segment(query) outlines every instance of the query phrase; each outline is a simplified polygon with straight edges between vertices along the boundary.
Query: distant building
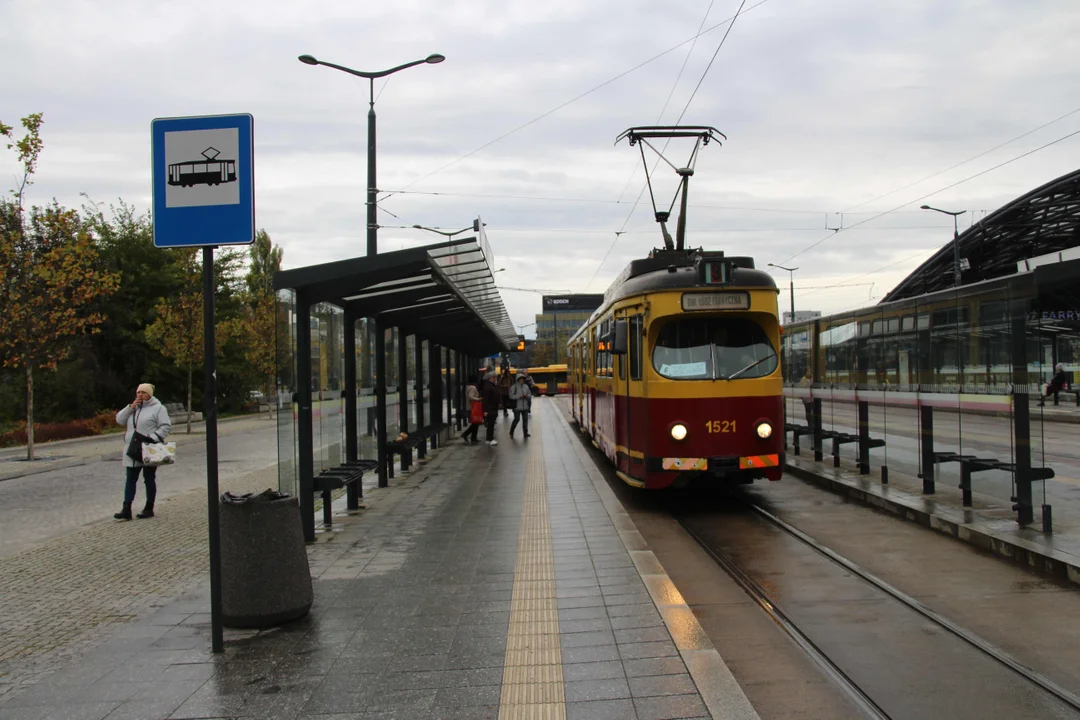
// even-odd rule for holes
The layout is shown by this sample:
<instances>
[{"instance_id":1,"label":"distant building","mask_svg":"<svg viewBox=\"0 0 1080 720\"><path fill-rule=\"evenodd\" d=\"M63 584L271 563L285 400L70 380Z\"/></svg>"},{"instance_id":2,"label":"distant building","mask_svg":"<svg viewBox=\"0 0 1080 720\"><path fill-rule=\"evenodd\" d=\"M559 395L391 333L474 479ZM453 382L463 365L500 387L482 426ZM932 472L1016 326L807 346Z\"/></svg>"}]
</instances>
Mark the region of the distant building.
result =
<instances>
[{"instance_id":1,"label":"distant building","mask_svg":"<svg viewBox=\"0 0 1080 720\"><path fill-rule=\"evenodd\" d=\"M566 344L569 339L603 303L604 294L571 294L569 295L543 295L542 300L543 313L536 315L536 346L533 350L532 356L537 364L547 364L537 362L537 358L547 360L551 364L566 363Z\"/></svg>"},{"instance_id":2,"label":"distant building","mask_svg":"<svg viewBox=\"0 0 1080 720\"><path fill-rule=\"evenodd\" d=\"M809 310L804 310L796 312L793 320L790 312L782 312L782 325L801 322L821 317L822 315L821 311Z\"/></svg>"}]
</instances>

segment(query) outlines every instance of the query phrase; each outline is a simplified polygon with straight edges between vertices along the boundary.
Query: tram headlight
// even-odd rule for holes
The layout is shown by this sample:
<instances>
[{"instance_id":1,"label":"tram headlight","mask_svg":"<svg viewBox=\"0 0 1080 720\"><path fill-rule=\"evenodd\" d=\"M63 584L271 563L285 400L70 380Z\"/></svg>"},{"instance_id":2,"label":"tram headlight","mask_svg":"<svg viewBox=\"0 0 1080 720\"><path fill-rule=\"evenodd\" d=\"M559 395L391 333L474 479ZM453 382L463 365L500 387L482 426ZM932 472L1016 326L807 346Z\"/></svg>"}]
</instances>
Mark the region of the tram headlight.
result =
<instances>
[{"instance_id":1,"label":"tram headlight","mask_svg":"<svg viewBox=\"0 0 1080 720\"><path fill-rule=\"evenodd\" d=\"M773 429L769 422L760 422L756 428L756 432L759 438L764 439L771 437Z\"/></svg>"},{"instance_id":2,"label":"tram headlight","mask_svg":"<svg viewBox=\"0 0 1080 720\"><path fill-rule=\"evenodd\" d=\"M688 432L686 426L680 423L676 423L671 428L671 434L672 438L678 441L684 440Z\"/></svg>"}]
</instances>

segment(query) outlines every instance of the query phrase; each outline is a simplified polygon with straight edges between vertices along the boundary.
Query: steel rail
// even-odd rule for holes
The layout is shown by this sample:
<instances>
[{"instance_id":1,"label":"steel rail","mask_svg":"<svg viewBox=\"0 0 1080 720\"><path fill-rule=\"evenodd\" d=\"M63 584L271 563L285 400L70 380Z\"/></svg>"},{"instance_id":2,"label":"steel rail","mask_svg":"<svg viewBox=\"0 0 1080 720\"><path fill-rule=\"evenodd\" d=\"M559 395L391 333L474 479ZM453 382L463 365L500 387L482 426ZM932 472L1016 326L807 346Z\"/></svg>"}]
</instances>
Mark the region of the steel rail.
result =
<instances>
[{"instance_id":1,"label":"steel rail","mask_svg":"<svg viewBox=\"0 0 1080 720\"><path fill-rule=\"evenodd\" d=\"M857 565L756 504L749 503L752 510L763 519L820 554L970 645L1039 687L1073 709L1080 712L1080 697L1059 685L1040 673L1020 663L1004 651L934 611L922 603ZM710 546L681 518L676 518L682 527L708 552L779 625L793 637L792 631L805 638L779 608L774 605L763 590L728 558ZM853 686L860 695L866 696L812 642L805 640L814 649L810 654L825 667L833 667L845 681L839 684L850 694ZM805 644L796 640L806 650Z\"/></svg>"},{"instance_id":2,"label":"steel rail","mask_svg":"<svg viewBox=\"0 0 1080 720\"><path fill-rule=\"evenodd\" d=\"M687 523L680 516L675 518L683 528L732 578L750 597L819 667L845 694L854 705L865 717L877 720L890 720L890 716L810 639L795 624L781 609L770 600L766 591L744 572L728 557L711 546Z\"/></svg>"}]
</instances>

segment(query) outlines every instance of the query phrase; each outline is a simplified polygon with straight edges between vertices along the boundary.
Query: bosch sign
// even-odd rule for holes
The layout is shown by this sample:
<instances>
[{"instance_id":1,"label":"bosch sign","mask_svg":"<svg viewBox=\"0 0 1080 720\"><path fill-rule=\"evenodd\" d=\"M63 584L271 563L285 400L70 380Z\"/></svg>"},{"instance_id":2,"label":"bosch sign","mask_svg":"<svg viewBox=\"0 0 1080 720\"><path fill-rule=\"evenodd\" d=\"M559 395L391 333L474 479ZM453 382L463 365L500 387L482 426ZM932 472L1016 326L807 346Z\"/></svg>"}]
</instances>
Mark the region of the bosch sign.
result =
<instances>
[{"instance_id":1,"label":"bosch sign","mask_svg":"<svg viewBox=\"0 0 1080 720\"><path fill-rule=\"evenodd\" d=\"M560 296L543 296L543 310L548 311L579 311L592 312L601 306L603 302L603 294L573 294Z\"/></svg>"}]
</instances>

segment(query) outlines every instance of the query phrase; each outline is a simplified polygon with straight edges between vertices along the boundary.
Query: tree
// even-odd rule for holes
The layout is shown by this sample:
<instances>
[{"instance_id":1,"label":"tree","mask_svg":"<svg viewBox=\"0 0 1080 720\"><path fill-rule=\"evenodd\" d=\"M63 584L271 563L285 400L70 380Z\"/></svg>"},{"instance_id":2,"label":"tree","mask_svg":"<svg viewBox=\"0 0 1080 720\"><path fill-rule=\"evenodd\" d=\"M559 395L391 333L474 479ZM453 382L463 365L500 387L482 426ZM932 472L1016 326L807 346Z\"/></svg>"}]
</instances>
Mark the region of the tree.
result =
<instances>
[{"instance_id":1,"label":"tree","mask_svg":"<svg viewBox=\"0 0 1080 720\"><path fill-rule=\"evenodd\" d=\"M91 309L97 299L116 290L120 279L102 267L88 227L75 211L64 209L55 202L44 208L32 207L27 215L24 196L32 181L43 146L40 134L42 115L38 112L21 119L26 136L16 141L13 128L0 122L0 134L8 139L7 149L15 151L23 172L11 194L12 198L0 203L0 365L25 372L26 384L27 460L34 460L34 369L55 370L58 363L67 357L77 336L95 331L105 318Z\"/></svg>"},{"instance_id":2,"label":"tree","mask_svg":"<svg viewBox=\"0 0 1080 720\"><path fill-rule=\"evenodd\" d=\"M259 297L273 294L273 274L281 270L283 250L280 246L274 246L270 237L265 229L259 229L256 234L255 242L251 246L249 250L250 263L246 281L248 291L251 296Z\"/></svg>"},{"instance_id":3,"label":"tree","mask_svg":"<svg viewBox=\"0 0 1080 720\"><path fill-rule=\"evenodd\" d=\"M204 309L204 296L202 282L202 264L199 259L199 250L195 248L181 248L169 251L176 254L176 268L179 274L179 291L167 299L161 298L155 307L156 318L145 330L146 339L157 351L173 362L187 374L187 433L191 432L193 372L203 364L205 354L203 313ZM215 262L215 305L220 297L229 295L236 284L236 270L240 253L224 251ZM238 332L235 317L221 320L215 319L215 342L217 354L221 355L227 342ZM220 316L215 307L216 318Z\"/></svg>"},{"instance_id":4,"label":"tree","mask_svg":"<svg viewBox=\"0 0 1080 720\"><path fill-rule=\"evenodd\" d=\"M281 270L283 249L274 246L267 232L261 228L257 233L255 242L249 249L250 264L246 278L245 313L237 319L232 334L241 339L244 349L244 357L255 374L258 383L267 397L273 394L279 359L276 344L277 304L272 282L274 273Z\"/></svg>"}]
</instances>

